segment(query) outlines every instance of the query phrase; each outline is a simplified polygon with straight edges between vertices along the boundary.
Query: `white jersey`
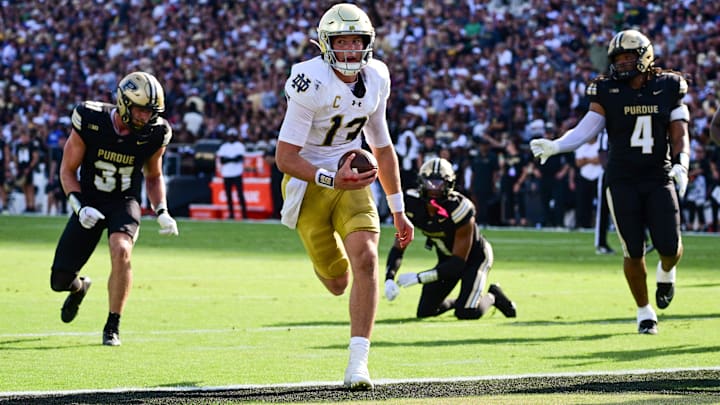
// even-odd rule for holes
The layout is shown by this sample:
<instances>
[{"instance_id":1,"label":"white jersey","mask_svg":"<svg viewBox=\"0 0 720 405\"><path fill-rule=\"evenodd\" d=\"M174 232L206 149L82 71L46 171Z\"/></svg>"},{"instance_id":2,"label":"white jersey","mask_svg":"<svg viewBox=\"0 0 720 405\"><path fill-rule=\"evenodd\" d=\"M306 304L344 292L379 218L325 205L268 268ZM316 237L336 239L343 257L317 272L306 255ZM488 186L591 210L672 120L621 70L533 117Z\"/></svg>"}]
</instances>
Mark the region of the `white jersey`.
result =
<instances>
[{"instance_id":1,"label":"white jersey","mask_svg":"<svg viewBox=\"0 0 720 405\"><path fill-rule=\"evenodd\" d=\"M347 151L361 147L362 139L360 135L364 132L366 141L369 145L380 147L390 145L391 141L385 117L387 100L390 92L390 79L387 67L383 62L373 59L362 69L361 74L366 91L363 97L356 97L349 86L338 78L331 67L320 56L294 65L285 86L285 92L289 103L297 103L313 114L309 131L299 129L291 123L299 118L286 116L279 134L279 140L301 147L300 156L316 166L333 171L337 170L337 161Z\"/></svg>"}]
</instances>

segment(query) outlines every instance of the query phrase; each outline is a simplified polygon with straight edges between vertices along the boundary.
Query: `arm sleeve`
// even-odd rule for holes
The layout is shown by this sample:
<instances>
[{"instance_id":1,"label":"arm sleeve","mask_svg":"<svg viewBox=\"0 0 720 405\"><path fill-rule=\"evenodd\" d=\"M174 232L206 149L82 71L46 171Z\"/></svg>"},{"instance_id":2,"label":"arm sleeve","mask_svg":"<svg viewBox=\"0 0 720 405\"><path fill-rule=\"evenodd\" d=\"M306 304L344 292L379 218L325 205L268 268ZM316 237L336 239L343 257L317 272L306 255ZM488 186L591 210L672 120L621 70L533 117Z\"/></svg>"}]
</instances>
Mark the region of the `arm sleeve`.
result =
<instances>
[{"instance_id":1,"label":"arm sleeve","mask_svg":"<svg viewBox=\"0 0 720 405\"><path fill-rule=\"evenodd\" d=\"M605 117L597 112L589 111L574 128L566 132L563 136L556 140L559 149L557 153L563 153L573 151L593 137L601 132L605 126Z\"/></svg>"}]
</instances>

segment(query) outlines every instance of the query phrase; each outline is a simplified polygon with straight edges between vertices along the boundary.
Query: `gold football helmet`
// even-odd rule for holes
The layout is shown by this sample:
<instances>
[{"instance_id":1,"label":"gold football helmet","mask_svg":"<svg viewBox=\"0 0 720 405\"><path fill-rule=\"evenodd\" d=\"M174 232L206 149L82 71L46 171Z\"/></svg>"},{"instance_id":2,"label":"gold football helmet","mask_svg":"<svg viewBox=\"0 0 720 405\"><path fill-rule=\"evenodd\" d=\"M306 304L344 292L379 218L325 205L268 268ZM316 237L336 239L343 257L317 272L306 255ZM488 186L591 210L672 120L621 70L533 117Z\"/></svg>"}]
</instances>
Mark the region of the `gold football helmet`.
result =
<instances>
[{"instance_id":1,"label":"gold football helmet","mask_svg":"<svg viewBox=\"0 0 720 405\"><path fill-rule=\"evenodd\" d=\"M139 71L131 73L126 76L119 82L117 90L117 103L118 111L123 122L134 131L141 131L147 124L138 127L133 121L131 114L131 107L135 106L145 108L150 108L153 113L151 118L148 123L151 122L165 109L163 88L155 77L148 73Z\"/></svg>"},{"instance_id":2,"label":"gold football helmet","mask_svg":"<svg viewBox=\"0 0 720 405\"><path fill-rule=\"evenodd\" d=\"M442 158L434 158L425 162L420 168L418 178L418 187L421 197L425 199L445 199L454 188L456 179L456 175L450 162Z\"/></svg>"},{"instance_id":3,"label":"gold football helmet","mask_svg":"<svg viewBox=\"0 0 720 405\"><path fill-rule=\"evenodd\" d=\"M611 39L608 49L608 58L610 75L613 79L620 80L627 80L639 74L649 71L654 66L654 56L653 47L649 39L637 30L626 30L618 33ZM629 52L636 54L637 58L635 66L629 69L622 69L620 65L615 65L615 57L620 54Z\"/></svg>"},{"instance_id":4,"label":"gold football helmet","mask_svg":"<svg viewBox=\"0 0 720 405\"><path fill-rule=\"evenodd\" d=\"M333 6L322 16L317 29L319 43L317 43L323 55L324 60L343 75L351 76L359 72L369 61L372 57L373 46L375 37L375 31L366 13L353 4L344 3ZM363 36L365 47L362 51L361 62L346 62L342 56L338 61L338 55L342 55L347 52L356 52L354 51L337 51L332 49L331 37L340 35L359 35Z\"/></svg>"}]
</instances>

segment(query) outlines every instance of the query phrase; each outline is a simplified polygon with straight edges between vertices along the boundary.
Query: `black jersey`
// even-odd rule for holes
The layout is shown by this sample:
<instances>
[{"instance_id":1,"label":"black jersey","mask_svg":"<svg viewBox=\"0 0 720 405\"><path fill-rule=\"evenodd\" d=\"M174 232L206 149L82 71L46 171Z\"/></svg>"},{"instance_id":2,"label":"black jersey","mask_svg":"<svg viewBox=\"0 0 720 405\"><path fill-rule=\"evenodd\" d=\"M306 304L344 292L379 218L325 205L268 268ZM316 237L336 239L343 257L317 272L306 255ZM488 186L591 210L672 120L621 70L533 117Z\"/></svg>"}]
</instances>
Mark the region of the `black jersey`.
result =
<instances>
[{"instance_id":1,"label":"black jersey","mask_svg":"<svg viewBox=\"0 0 720 405\"><path fill-rule=\"evenodd\" d=\"M33 154L35 154L37 150L36 144L30 139L27 143L16 143L14 146L14 153L16 161L18 174L22 172L29 168L32 162L33 158Z\"/></svg>"},{"instance_id":2,"label":"black jersey","mask_svg":"<svg viewBox=\"0 0 720 405\"><path fill-rule=\"evenodd\" d=\"M678 74L671 71L650 75L645 85L639 89L631 89L628 82L602 77L590 84L586 91L590 101L598 103L604 108L609 150L607 168L607 182L622 181L666 180L671 164L669 136L668 132L673 110L683 105L683 98L687 91L687 82Z\"/></svg>"},{"instance_id":3,"label":"black jersey","mask_svg":"<svg viewBox=\"0 0 720 405\"><path fill-rule=\"evenodd\" d=\"M419 190L412 189L405 191L405 210L406 214L416 228L421 231L435 248L440 262L452 255L456 230L475 216L476 210L474 204L466 197L455 191L450 192L447 199L436 202L440 207L438 213L432 216L428 213L425 200L420 198ZM471 258L475 253L482 254L482 239L479 228L476 223L473 239L473 246L470 254Z\"/></svg>"},{"instance_id":4,"label":"black jersey","mask_svg":"<svg viewBox=\"0 0 720 405\"><path fill-rule=\"evenodd\" d=\"M131 131L130 135L121 136L115 131L112 121L112 112L115 106L111 104L86 100L74 109L72 116L73 127L85 143L86 149L80 171L80 179L82 194L87 201L98 201L102 202L130 197L140 201L143 177L142 168L146 161L159 149L169 143L173 132L165 119L158 117L147 126L140 135Z\"/></svg>"}]
</instances>

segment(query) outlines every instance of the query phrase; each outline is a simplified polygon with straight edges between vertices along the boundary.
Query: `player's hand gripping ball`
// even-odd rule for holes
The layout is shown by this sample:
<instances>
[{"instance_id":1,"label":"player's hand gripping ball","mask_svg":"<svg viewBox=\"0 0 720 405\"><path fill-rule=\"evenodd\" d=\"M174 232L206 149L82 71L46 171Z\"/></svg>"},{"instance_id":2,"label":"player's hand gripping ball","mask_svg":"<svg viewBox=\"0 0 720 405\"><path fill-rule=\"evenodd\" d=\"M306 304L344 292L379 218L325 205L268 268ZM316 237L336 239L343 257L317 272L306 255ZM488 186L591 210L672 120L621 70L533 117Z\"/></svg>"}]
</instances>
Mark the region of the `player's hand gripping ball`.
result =
<instances>
[{"instance_id":1,"label":"player's hand gripping ball","mask_svg":"<svg viewBox=\"0 0 720 405\"><path fill-rule=\"evenodd\" d=\"M356 173L361 173L372 170L378 168L378 164L376 159L372 153L366 150L362 149L355 149L345 153L339 160L338 163L338 169L343 166L347 158L353 153L357 154L351 162L351 169Z\"/></svg>"}]
</instances>

